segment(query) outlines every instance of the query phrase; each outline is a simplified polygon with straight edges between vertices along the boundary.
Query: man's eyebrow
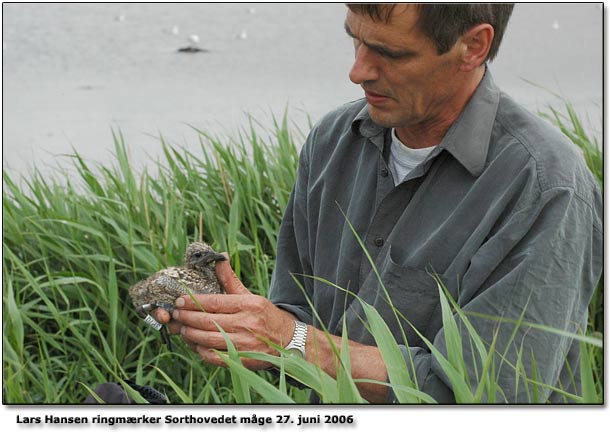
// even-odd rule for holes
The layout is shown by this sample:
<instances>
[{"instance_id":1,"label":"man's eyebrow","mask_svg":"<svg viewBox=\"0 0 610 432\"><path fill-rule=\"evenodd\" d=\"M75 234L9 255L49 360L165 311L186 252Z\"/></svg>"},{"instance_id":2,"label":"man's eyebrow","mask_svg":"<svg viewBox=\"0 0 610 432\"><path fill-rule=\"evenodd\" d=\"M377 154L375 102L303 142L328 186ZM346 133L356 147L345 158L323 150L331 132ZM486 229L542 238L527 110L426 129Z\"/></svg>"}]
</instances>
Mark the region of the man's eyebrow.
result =
<instances>
[{"instance_id":1,"label":"man's eyebrow","mask_svg":"<svg viewBox=\"0 0 610 432\"><path fill-rule=\"evenodd\" d=\"M398 58L412 56L416 54L412 51L407 49L399 50L394 50L384 45L368 42L360 41L365 45L383 55L387 57L394 58ZM345 31L349 37L357 39L351 30L346 20L344 26Z\"/></svg>"}]
</instances>

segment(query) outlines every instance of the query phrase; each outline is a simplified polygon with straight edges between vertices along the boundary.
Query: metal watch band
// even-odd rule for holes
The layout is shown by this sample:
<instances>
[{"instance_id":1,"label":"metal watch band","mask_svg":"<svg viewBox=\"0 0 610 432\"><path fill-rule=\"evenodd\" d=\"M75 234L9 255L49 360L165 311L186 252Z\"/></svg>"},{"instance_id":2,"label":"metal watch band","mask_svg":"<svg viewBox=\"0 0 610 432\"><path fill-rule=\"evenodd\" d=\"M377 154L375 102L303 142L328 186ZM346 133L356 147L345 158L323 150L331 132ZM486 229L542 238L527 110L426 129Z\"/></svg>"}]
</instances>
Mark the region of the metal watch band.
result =
<instances>
[{"instance_id":1,"label":"metal watch band","mask_svg":"<svg viewBox=\"0 0 610 432\"><path fill-rule=\"evenodd\" d=\"M293 336L289 344L284 348L287 350L296 350L300 352L303 358L306 358L306 351L305 349L308 330L307 326L305 323L295 320L295 327Z\"/></svg>"}]
</instances>

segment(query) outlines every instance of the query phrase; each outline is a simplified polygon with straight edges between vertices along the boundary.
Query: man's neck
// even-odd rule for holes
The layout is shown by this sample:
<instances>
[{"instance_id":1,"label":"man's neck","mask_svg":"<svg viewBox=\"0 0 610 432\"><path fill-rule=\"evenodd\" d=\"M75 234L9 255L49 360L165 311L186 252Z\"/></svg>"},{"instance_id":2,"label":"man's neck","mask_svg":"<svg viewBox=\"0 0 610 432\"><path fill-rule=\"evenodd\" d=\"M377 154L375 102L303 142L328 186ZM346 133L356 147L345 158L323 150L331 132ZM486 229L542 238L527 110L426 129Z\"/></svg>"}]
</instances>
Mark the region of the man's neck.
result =
<instances>
[{"instance_id":1,"label":"man's neck","mask_svg":"<svg viewBox=\"0 0 610 432\"><path fill-rule=\"evenodd\" d=\"M431 119L412 126L396 128L396 134L402 143L411 148L417 149L435 146L439 144L451 126L456 121L476 90L486 71L486 67L483 66L475 71L468 85L464 86L464 90L454 98L454 102L448 105L443 113Z\"/></svg>"}]
</instances>

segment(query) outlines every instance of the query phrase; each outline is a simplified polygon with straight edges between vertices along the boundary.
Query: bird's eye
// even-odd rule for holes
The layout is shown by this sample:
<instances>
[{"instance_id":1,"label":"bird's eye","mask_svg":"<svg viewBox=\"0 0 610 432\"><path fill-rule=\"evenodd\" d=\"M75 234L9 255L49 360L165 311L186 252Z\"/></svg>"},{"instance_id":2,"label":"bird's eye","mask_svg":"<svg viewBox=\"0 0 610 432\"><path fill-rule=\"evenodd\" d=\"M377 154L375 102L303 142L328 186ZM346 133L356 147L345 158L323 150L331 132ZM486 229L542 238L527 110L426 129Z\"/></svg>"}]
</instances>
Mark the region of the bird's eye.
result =
<instances>
[{"instance_id":1,"label":"bird's eye","mask_svg":"<svg viewBox=\"0 0 610 432\"><path fill-rule=\"evenodd\" d=\"M202 253L201 252L197 252L193 254L193 257L196 258L200 258L202 257Z\"/></svg>"}]
</instances>

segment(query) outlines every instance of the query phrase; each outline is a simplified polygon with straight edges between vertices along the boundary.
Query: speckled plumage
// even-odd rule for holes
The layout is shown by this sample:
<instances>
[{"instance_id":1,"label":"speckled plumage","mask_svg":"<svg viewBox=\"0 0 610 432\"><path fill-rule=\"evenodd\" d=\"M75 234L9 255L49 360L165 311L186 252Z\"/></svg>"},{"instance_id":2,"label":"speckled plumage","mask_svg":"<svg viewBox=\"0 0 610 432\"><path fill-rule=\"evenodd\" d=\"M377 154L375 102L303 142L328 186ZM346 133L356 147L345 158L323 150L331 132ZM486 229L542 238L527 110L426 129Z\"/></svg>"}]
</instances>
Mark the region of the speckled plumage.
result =
<instances>
[{"instance_id":1,"label":"speckled plumage","mask_svg":"<svg viewBox=\"0 0 610 432\"><path fill-rule=\"evenodd\" d=\"M150 304L173 304L178 297L190 292L194 294L211 293L224 293L214 271L215 262L227 258L215 252L208 244L196 242L188 246L185 253L184 266L166 268L155 273L146 279L138 282L128 290L135 307Z\"/></svg>"},{"instance_id":2,"label":"speckled plumage","mask_svg":"<svg viewBox=\"0 0 610 432\"><path fill-rule=\"evenodd\" d=\"M166 308L171 314L176 298L186 294L208 294L225 293L215 274L215 262L227 259L222 255L217 253L206 243L194 242L187 247L184 260L184 266L171 267L158 271L146 279L138 282L129 289L129 293L139 315L149 324L161 331L162 338L171 351L171 343L166 329L147 313L158 307Z\"/></svg>"}]
</instances>

